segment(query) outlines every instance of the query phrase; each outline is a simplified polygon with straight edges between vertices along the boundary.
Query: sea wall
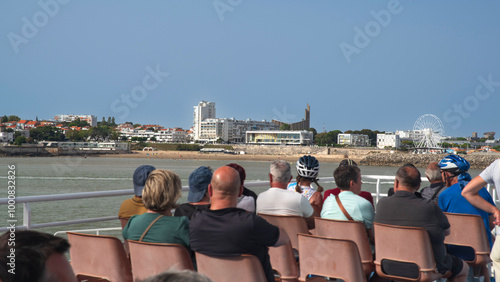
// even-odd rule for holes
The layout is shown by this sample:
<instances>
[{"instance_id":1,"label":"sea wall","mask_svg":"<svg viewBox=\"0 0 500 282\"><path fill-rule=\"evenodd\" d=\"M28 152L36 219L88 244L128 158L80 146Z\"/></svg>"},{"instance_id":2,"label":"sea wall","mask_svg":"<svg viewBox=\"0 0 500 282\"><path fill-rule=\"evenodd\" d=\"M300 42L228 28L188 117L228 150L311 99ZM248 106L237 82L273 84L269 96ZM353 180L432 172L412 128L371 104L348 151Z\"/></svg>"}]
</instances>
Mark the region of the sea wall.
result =
<instances>
[{"instance_id":1,"label":"sea wall","mask_svg":"<svg viewBox=\"0 0 500 282\"><path fill-rule=\"evenodd\" d=\"M39 146L0 146L0 154L7 156L79 156L92 155L111 154L130 153L129 151L111 150L80 150L76 149L70 150L63 150L60 148L55 148Z\"/></svg>"},{"instance_id":2,"label":"sea wall","mask_svg":"<svg viewBox=\"0 0 500 282\"><path fill-rule=\"evenodd\" d=\"M235 151L243 151L247 154L254 155L274 155L278 156L301 155L307 154L316 155L328 155L340 158L348 158L361 159L372 154L387 154L390 152L386 150L379 150L372 148L339 148L331 147L309 146L291 146L269 145L232 145Z\"/></svg>"},{"instance_id":3,"label":"sea wall","mask_svg":"<svg viewBox=\"0 0 500 282\"><path fill-rule=\"evenodd\" d=\"M394 153L392 154L371 154L362 159L360 163L361 165L378 166L393 166L398 167L407 163L411 163L418 167L425 167L432 162L438 162L448 154L422 154L400 153ZM500 158L500 154L495 154L476 154L462 155L466 160L470 162L472 169L484 169L496 159Z\"/></svg>"}]
</instances>

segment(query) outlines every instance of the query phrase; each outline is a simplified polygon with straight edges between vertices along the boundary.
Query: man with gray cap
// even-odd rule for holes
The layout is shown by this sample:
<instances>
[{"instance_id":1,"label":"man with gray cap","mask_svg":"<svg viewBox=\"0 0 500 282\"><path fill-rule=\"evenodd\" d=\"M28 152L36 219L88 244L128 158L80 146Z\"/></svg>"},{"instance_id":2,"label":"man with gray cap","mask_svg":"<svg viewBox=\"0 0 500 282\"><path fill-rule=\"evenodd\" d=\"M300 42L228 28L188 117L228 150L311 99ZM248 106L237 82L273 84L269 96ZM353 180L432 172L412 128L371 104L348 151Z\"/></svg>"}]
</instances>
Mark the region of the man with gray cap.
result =
<instances>
[{"instance_id":1,"label":"man with gray cap","mask_svg":"<svg viewBox=\"0 0 500 282\"><path fill-rule=\"evenodd\" d=\"M190 174L189 179L189 186L188 203L181 204L175 211L174 216L185 216L191 219L192 215L202 210L207 210L210 206L210 200L207 190L212 178L212 170L205 166L201 166Z\"/></svg>"},{"instance_id":2,"label":"man with gray cap","mask_svg":"<svg viewBox=\"0 0 500 282\"><path fill-rule=\"evenodd\" d=\"M144 187L146 180L151 172L157 168L150 165L142 165L137 168L134 173L133 176L134 197L130 199L124 200L121 205L118 215L119 219L127 219L134 215L142 214L148 211L144 206L142 200L142 191Z\"/></svg>"}]
</instances>

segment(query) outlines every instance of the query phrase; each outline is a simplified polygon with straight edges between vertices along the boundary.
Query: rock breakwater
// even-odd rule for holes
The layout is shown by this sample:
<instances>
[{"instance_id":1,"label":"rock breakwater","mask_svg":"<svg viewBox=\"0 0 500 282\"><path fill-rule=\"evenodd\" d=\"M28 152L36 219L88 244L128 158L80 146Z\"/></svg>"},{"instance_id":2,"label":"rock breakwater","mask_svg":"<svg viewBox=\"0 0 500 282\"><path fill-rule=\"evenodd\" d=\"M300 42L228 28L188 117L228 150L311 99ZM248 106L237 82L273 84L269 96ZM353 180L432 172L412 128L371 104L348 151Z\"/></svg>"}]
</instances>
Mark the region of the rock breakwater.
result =
<instances>
[{"instance_id":1,"label":"rock breakwater","mask_svg":"<svg viewBox=\"0 0 500 282\"><path fill-rule=\"evenodd\" d=\"M430 162L438 162L448 154L421 154L399 153L395 153L393 154L372 154L362 159L360 163L361 165L376 166L393 166L398 167L410 162L417 167L425 168ZM462 156L471 163L471 168L476 169L484 169L495 160L500 158L500 154L471 154Z\"/></svg>"}]
</instances>

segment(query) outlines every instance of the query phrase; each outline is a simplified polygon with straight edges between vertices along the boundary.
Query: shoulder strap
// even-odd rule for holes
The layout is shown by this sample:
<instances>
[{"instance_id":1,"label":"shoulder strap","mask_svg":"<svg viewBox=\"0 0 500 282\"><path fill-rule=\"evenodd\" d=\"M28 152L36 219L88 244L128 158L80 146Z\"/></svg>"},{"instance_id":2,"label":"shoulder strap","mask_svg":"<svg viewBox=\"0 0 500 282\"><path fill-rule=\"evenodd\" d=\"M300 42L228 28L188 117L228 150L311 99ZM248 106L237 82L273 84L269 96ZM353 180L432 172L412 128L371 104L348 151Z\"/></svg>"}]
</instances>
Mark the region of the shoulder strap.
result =
<instances>
[{"instance_id":1,"label":"shoulder strap","mask_svg":"<svg viewBox=\"0 0 500 282\"><path fill-rule=\"evenodd\" d=\"M435 198L444 187L445 185L444 183L442 186L437 189L436 190L436 191L433 195L429 200L429 201L433 201Z\"/></svg>"},{"instance_id":2,"label":"shoulder strap","mask_svg":"<svg viewBox=\"0 0 500 282\"><path fill-rule=\"evenodd\" d=\"M335 195L335 198L338 205L341 210L346 217L349 221L354 221L353 219L346 210L340 200L338 196L339 195Z\"/></svg>"},{"instance_id":3,"label":"shoulder strap","mask_svg":"<svg viewBox=\"0 0 500 282\"><path fill-rule=\"evenodd\" d=\"M153 220L143 233L140 238L139 241L140 242L141 242L147 233L154 224L155 223L162 217L165 215L161 215L159 216Z\"/></svg>"}]
</instances>

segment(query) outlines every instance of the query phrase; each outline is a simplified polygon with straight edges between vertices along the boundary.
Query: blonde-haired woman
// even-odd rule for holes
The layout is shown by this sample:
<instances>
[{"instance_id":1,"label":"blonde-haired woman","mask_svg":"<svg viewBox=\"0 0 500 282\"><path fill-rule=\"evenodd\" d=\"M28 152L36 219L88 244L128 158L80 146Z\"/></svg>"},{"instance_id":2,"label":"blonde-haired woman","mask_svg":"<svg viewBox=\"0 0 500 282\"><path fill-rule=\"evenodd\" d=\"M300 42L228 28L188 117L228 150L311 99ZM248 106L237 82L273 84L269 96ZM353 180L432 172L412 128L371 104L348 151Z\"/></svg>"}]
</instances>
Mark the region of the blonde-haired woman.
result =
<instances>
[{"instance_id":1,"label":"blonde-haired woman","mask_svg":"<svg viewBox=\"0 0 500 282\"><path fill-rule=\"evenodd\" d=\"M158 243L171 243L180 244L189 247L189 220L185 217L173 217L170 210L176 207L176 203L181 195L181 181L178 175L170 170L158 169L151 172L146 181L142 197L144 205L148 210L145 214L132 216L124 228L122 232L124 239Z\"/></svg>"}]
</instances>

